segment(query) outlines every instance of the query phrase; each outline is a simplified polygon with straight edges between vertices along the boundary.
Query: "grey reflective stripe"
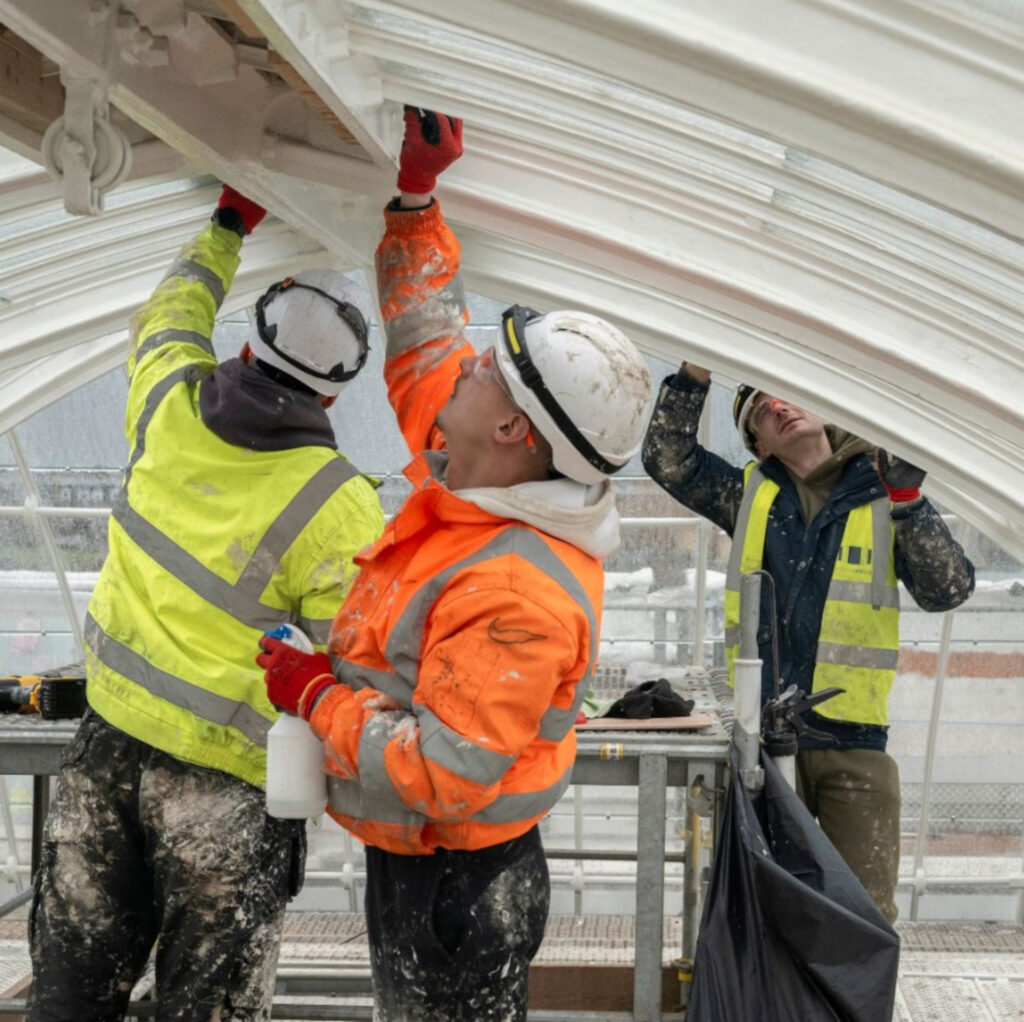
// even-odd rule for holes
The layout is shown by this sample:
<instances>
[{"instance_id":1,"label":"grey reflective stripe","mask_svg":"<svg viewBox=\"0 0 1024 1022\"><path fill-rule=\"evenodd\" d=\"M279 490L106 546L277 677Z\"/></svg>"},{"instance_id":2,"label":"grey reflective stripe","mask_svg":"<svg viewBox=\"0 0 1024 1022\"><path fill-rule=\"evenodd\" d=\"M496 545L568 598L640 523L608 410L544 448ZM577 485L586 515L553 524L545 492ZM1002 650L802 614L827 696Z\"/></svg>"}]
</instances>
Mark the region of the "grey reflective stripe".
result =
<instances>
[{"instance_id":1,"label":"grey reflective stripe","mask_svg":"<svg viewBox=\"0 0 1024 1022\"><path fill-rule=\"evenodd\" d=\"M419 661L408 652L419 649L424 624L442 590L457 573L475 564L504 555L515 554L542 571L565 591L569 598L581 608L587 616L590 628L590 648L588 652L588 673L577 685L572 707L565 711L550 706L541 719L539 735L543 740L560 741L573 725L579 708L585 695L586 683L597 657L598 638L596 614L590 599L578 580L539 535L521 526L510 525L479 550L435 575L417 591L389 635L385 654L388 661L414 690Z\"/></svg>"},{"instance_id":2,"label":"grey reflective stripe","mask_svg":"<svg viewBox=\"0 0 1024 1022\"><path fill-rule=\"evenodd\" d=\"M174 328L170 328L155 332L147 337L136 349L134 354L136 366L152 351L169 344L191 344L199 347L213 356L213 348L211 338L197 331Z\"/></svg>"},{"instance_id":3,"label":"grey reflective stripe","mask_svg":"<svg viewBox=\"0 0 1024 1022\"><path fill-rule=\"evenodd\" d=\"M738 625L726 627L724 631L724 641L727 648L739 645L740 637L740 627Z\"/></svg>"},{"instance_id":4,"label":"grey reflective stripe","mask_svg":"<svg viewBox=\"0 0 1024 1022\"><path fill-rule=\"evenodd\" d=\"M541 718L538 735L541 739L554 742L561 741L574 726L581 706L593 676L598 656L599 635L596 614L590 599L576 577L564 563L540 537L532 533L524 533L531 538L528 545L536 547L522 555L563 589L571 600L583 610L588 620L590 640L586 673L576 683L573 701L566 710L550 705Z\"/></svg>"},{"instance_id":5,"label":"grey reflective stripe","mask_svg":"<svg viewBox=\"0 0 1024 1022\"><path fill-rule=\"evenodd\" d=\"M545 740L555 742L561 741L574 726L579 714L580 709L593 679L593 671L588 667L587 673L583 675L576 684L572 704L566 709L561 709L555 706L549 706L541 718L538 737Z\"/></svg>"},{"instance_id":6,"label":"grey reflective stripe","mask_svg":"<svg viewBox=\"0 0 1024 1022\"><path fill-rule=\"evenodd\" d=\"M210 292L218 308L223 303L226 293L223 281L214 271L193 260L185 259L174 263L162 280L161 284L173 279L202 282Z\"/></svg>"},{"instance_id":7,"label":"grey reflective stripe","mask_svg":"<svg viewBox=\"0 0 1024 1022\"><path fill-rule=\"evenodd\" d=\"M466 307L465 290L460 276L456 275L445 287L432 293L425 301L407 308L386 324L386 349L388 358L392 358L401 353L425 342L447 337L459 338L465 326L464 313ZM423 353L425 358L441 360L453 350L446 345L434 350L426 348Z\"/></svg>"},{"instance_id":8,"label":"grey reflective stripe","mask_svg":"<svg viewBox=\"0 0 1024 1022\"><path fill-rule=\"evenodd\" d=\"M364 818L362 791L358 781L354 780L344 780L332 775L327 775L328 797L328 806L335 813L355 818Z\"/></svg>"},{"instance_id":9,"label":"grey reflective stripe","mask_svg":"<svg viewBox=\"0 0 1024 1022\"><path fill-rule=\"evenodd\" d=\"M144 454L146 433L157 408L170 391L181 382L188 383L197 381L203 374L202 370L193 363L171 371L151 388L147 394L143 410L136 423L136 433L135 445L126 468L123 482L118 501L125 502L127 488L135 465Z\"/></svg>"},{"instance_id":10,"label":"grey reflective stripe","mask_svg":"<svg viewBox=\"0 0 1024 1022\"><path fill-rule=\"evenodd\" d=\"M898 588L886 586L881 601L878 601L874 583L862 583L832 579L828 592L828 600L872 605L875 610L884 607L900 608L899 593Z\"/></svg>"},{"instance_id":11,"label":"grey reflective stripe","mask_svg":"<svg viewBox=\"0 0 1024 1022\"><path fill-rule=\"evenodd\" d=\"M309 636L316 645L326 646L329 640L333 619L312 619L300 617L295 623L305 634Z\"/></svg>"},{"instance_id":12,"label":"grey reflective stripe","mask_svg":"<svg viewBox=\"0 0 1024 1022\"><path fill-rule=\"evenodd\" d=\"M482 786L489 786L498 782L515 761L515 756L496 753L481 747L446 726L430 710L422 710L418 716L420 731L420 751L425 758L461 777Z\"/></svg>"},{"instance_id":13,"label":"grey reflective stripe","mask_svg":"<svg viewBox=\"0 0 1024 1022\"><path fill-rule=\"evenodd\" d=\"M280 609L266 606L241 591L211 570L150 523L131 507L125 504L115 508L112 516L136 545L158 564L166 573L179 580L201 599L227 613L245 625L263 631L277 626L288 613Z\"/></svg>"},{"instance_id":14,"label":"grey reflective stripe","mask_svg":"<svg viewBox=\"0 0 1024 1022\"><path fill-rule=\"evenodd\" d=\"M570 783L572 770L571 766L556 783L548 788L538 792L504 794L469 818L471 822L495 824L506 823L533 818L548 811L559 799Z\"/></svg>"},{"instance_id":15,"label":"grey reflective stripe","mask_svg":"<svg viewBox=\"0 0 1024 1022\"><path fill-rule=\"evenodd\" d=\"M752 470L746 483L733 534L727 569L725 589L739 593L740 588L741 564L753 505L757 492L766 478L760 468L756 466ZM761 563L763 567L763 548L761 554Z\"/></svg>"},{"instance_id":16,"label":"grey reflective stripe","mask_svg":"<svg viewBox=\"0 0 1024 1022\"><path fill-rule=\"evenodd\" d=\"M816 656L817 663L838 665L854 668L865 668L875 670L892 671L896 669L898 657L898 650L866 647L819 641Z\"/></svg>"},{"instance_id":17,"label":"grey reflective stripe","mask_svg":"<svg viewBox=\"0 0 1024 1022\"><path fill-rule=\"evenodd\" d=\"M888 496L874 500L871 504L873 547L872 605L876 610L885 605L886 594L890 592L887 582L889 562L892 552L892 544L890 518L890 502Z\"/></svg>"},{"instance_id":18,"label":"grey reflective stripe","mask_svg":"<svg viewBox=\"0 0 1024 1022\"><path fill-rule=\"evenodd\" d=\"M363 728L358 751L359 781L368 810L366 817L381 822L423 825L428 820L424 815L411 809L401 798L392 783L384 762L385 748L401 728L415 729L416 719L403 710L370 713ZM415 739L410 729L410 741Z\"/></svg>"},{"instance_id":19,"label":"grey reflective stripe","mask_svg":"<svg viewBox=\"0 0 1024 1022\"><path fill-rule=\"evenodd\" d=\"M123 486L115 501L112 516L139 547L169 574L182 582L205 601L230 614L242 623L262 631L275 627L290 614L286 611L261 604L259 598L285 554L314 516L337 489L360 473L342 457L332 457L305 483L266 531L235 584L221 578L149 522L128 503L127 489L134 466L145 451L148 428L161 401L178 383L198 380L204 373L197 365L188 365L170 373L150 390L136 428L136 444L126 472Z\"/></svg>"},{"instance_id":20,"label":"grey reflective stripe","mask_svg":"<svg viewBox=\"0 0 1024 1022\"><path fill-rule=\"evenodd\" d=\"M355 468L341 457L333 457L318 470L297 492L268 528L250 557L235 585L238 591L255 601L261 595L278 567L283 556L323 506L342 485L359 474Z\"/></svg>"},{"instance_id":21,"label":"grey reflective stripe","mask_svg":"<svg viewBox=\"0 0 1024 1022\"><path fill-rule=\"evenodd\" d=\"M421 827L433 821L409 808L397 798L392 789L382 797L377 790L368 790L362 764L364 753L360 747L360 781L346 781L333 776L328 776L328 798L330 809L339 814L386 824ZM555 784L539 792L503 794L482 809L468 817L470 823L503 824L537 817L551 809L570 785L572 770L571 766ZM462 822L458 818L446 822Z\"/></svg>"},{"instance_id":22,"label":"grey reflective stripe","mask_svg":"<svg viewBox=\"0 0 1024 1022\"><path fill-rule=\"evenodd\" d=\"M359 781L351 780L347 781L333 776L328 776L328 804L333 812L359 819L368 819L376 822L421 828L430 822L424 815L413 812L403 805L395 805L374 797L371 806L367 806L367 797Z\"/></svg>"},{"instance_id":23,"label":"grey reflective stripe","mask_svg":"<svg viewBox=\"0 0 1024 1022\"><path fill-rule=\"evenodd\" d=\"M331 659L335 679L357 691L368 686L391 697L406 710L410 710L412 706L412 688L405 680L393 671L381 671L336 657Z\"/></svg>"},{"instance_id":24,"label":"grey reflective stripe","mask_svg":"<svg viewBox=\"0 0 1024 1022\"><path fill-rule=\"evenodd\" d=\"M403 806L397 806L374 799L372 805L368 806L360 780L345 780L329 775L327 780L328 788L328 805L333 812L358 819L365 819L386 824L393 824L420 829L431 822L427 817L414 812Z\"/></svg>"},{"instance_id":25,"label":"grey reflective stripe","mask_svg":"<svg viewBox=\"0 0 1024 1022\"><path fill-rule=\"evenodd\" d=\"M187 680L159 669L134 650L106 634L91 614L87 614L85 625L85 636L89 646L100 662L110 669L140 685L153 695L205 721L237 730L251 742L262 748L266 748L266 735L272 723L247 704L217 694Z\"/></svg>"}]
</instances>

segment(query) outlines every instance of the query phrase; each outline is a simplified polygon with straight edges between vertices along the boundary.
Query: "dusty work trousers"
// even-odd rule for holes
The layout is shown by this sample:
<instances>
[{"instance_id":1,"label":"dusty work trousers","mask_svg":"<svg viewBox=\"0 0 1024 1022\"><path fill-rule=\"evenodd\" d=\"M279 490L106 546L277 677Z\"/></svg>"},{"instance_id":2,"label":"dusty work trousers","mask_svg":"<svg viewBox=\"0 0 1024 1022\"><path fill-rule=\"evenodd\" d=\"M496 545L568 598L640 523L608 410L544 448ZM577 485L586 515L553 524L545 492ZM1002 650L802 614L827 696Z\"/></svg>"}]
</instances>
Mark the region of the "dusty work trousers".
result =
<instances>
[{"instance_id":1,"label":"dusty work trousers","mask_svg":"<svg viewBox=\"0 0 1024 1022\"><path fill-rule=\"evenodd\" d=\"M830 750L801 750L796 758L797 793L812 814L816 816L822 829L889 922L894 922L898 914L894 899L898 875L900 847L900 784L897 764L887 753L876 750L856 749Z\"/></svg>"},{"instance_id":2,"label":"dusty work trousers","mask_svg":"<svg viewBox=\"0 0 1024 1022\"><path fill-rule=\"evenodd\" d=\"M30 942L34 976L28 1015L30 1022L104 1022L122 1019L133 987L156 940L156 1018L162 1022L245 1022L268 1019L285 905L302 867L304 834L302 821L279 821L266 816L263 792L222 772L190 766L129 737L90 712L65 754L57 792L49 815L30 919Z\"/></svg>"},{"instance_id":3,"label":"dusty work trousers","mask_svg":"<svg viewBox=\"0 0 1024 1022\"><path fill-rule=\"evenodd\" d=\"M370 847L366 848L367 878L366 911L377 1022L523 1022L527 1014L529 965L543 939L550 898L549 873L537 826L517 839L477 851L440 850L429 856L401 856Z\"/></svg>"}]
</instances>

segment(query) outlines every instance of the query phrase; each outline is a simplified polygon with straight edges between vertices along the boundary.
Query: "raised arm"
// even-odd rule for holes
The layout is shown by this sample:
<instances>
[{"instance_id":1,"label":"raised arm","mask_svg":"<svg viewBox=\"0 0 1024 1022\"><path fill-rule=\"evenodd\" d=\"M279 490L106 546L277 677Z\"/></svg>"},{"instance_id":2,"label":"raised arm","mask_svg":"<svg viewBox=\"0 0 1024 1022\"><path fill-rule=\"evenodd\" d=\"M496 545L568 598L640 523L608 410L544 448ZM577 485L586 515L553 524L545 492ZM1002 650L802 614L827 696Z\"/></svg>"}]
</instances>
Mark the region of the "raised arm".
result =
<instances>
[{"instance_id":1,"label":"raised arm","mask_svg":"<svg viewBox=\"0 0 1024 1022\"><path fill-rule=\"evenodd\" d=\"M743 471L697 444L697 434L701 415L710 385L710 373L705 369L684 362L678 373L663 382L645 438L642 454L643 464L650 476L681 504L710 520L732 535L743 492Z\"/></svg>"},{"instance_id":2,"label":"raised arm","mask_svg":"<svg viewBox=\"0 0 1024 1022\"><path fill-rule=\"evenodd\" d=\"M944 521L920 490L925 477L924 471L880 448L876 456L876 470L892 501L892 517L894 529L896 571L915 601L923 610L936 612L951 610L963 603L973 592L975 581L974 567L962 547L953 537Z\"/></svg>"},{"instance_id":3,"label":"raised arm","mask_svg":"<svg viewBox=\"0 0 1024 1022\"><path fill-rule=\"evenodd\" d=\"M462 154L461 121L408 106L405 116L405 133L398 178L399 195L385 210L386 230L375 255L383 328L387 338L385 372L389 398L411 453L442 447L444 441L435 425L436 414L449 398L458 375L460 359L474 353L463 333L469 317L459 274L460 245L442 217L440 207L432 195L437 175Z\"/></svg>"},{"instance_id":4,"label":"raised arm","mask_svg":"<svg viewBox=\"0 0 1024 1022\"><path fill-rule=\"evenodd\" d=\"M193 364L201 371L212 369L216 362L211 340L217 312L230 288L239 264L242 239L262 220L266 211L225 184L210 223L183 247L167 273L147 300L131 319L128 368L131 379L126 415L126 430L130 443L134 445L136 426L151 389L172 372Z\"/></svg>"}]
</instances>

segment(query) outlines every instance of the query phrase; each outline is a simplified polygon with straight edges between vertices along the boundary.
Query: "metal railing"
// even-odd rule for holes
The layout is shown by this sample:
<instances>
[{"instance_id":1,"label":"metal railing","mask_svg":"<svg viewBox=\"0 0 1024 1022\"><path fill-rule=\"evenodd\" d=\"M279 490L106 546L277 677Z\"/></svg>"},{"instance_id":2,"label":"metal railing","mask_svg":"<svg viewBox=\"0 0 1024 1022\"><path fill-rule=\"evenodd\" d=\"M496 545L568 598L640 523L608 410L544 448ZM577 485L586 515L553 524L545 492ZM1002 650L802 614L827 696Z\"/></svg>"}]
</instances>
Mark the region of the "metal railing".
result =
<instances>
[{"instance_id":1,"label":"metal railing","mask_svg":"<svg viewBox=\"0 0 1024 1022\"><path fill-rule=\"evenodd\" d=\"M1024 925L1024 838L1021 844L1021 870L1006 875L987 877L961 877L930 875L926 863L938 736L952 644L953 625L957 611L944 613L938 640L923 640L920 645L937 645L937 662L925 750L920 809L913 841L911 874L900 876L900 887L911 890L910 919L917 920L923 897L929 888L998 889L1017 893L1016 921ZM621 524L626 535L650 527L673 527L684 533L695 532L694 555L695 569L691 636L667 635L667 616L691 607L651 606L645 608L631 605L629 609L642 610L655 616L655 634L602 636L602 648L612 653L617 645L647 643L655 652L655 660L665 663L670 647L679 655L685 648L690 666L703 669L715 662L714 652L721 648L721 636L708 635L706 607L710 540L719 530L700 517L667 516L623 518ZM110 508L44 506L14 429L7 433L26 495L23 505L0 505L0 517L21 517L35 524L56 581L56 585L69 622L69 630L78 649L82 651L82 633L67 572L47 520L52 519L94 519L109 516ZM1011 643L1012 639L983 640L985 644ZM609 609L616 608L614 596L606 602ZM5 810L4 821L6 830L10 816ZM1019 821L1024 836L1024 820Z\"/></svg>"}]
</instances>

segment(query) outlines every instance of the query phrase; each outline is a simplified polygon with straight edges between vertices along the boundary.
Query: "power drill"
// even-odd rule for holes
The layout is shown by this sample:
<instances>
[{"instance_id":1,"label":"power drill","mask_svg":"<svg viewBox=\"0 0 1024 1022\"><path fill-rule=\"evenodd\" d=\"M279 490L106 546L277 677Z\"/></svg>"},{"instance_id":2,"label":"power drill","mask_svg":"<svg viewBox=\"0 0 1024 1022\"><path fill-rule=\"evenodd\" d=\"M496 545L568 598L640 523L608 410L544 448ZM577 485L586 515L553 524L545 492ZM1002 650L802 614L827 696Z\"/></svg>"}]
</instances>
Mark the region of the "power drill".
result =
<instances>
[{"instance_id":1,"label":"power drill","mask_svg":"<svg viewBox=\"0 0 1024 1022\"><path fill-rule=\"evenodd\" d=\"M37 713L45 720L67 719L81 717L87 708L85 676L83 672L74 668L62 668L33 675L13 675L0 678L0 713Z\"/></svg>"}]
</instances>

